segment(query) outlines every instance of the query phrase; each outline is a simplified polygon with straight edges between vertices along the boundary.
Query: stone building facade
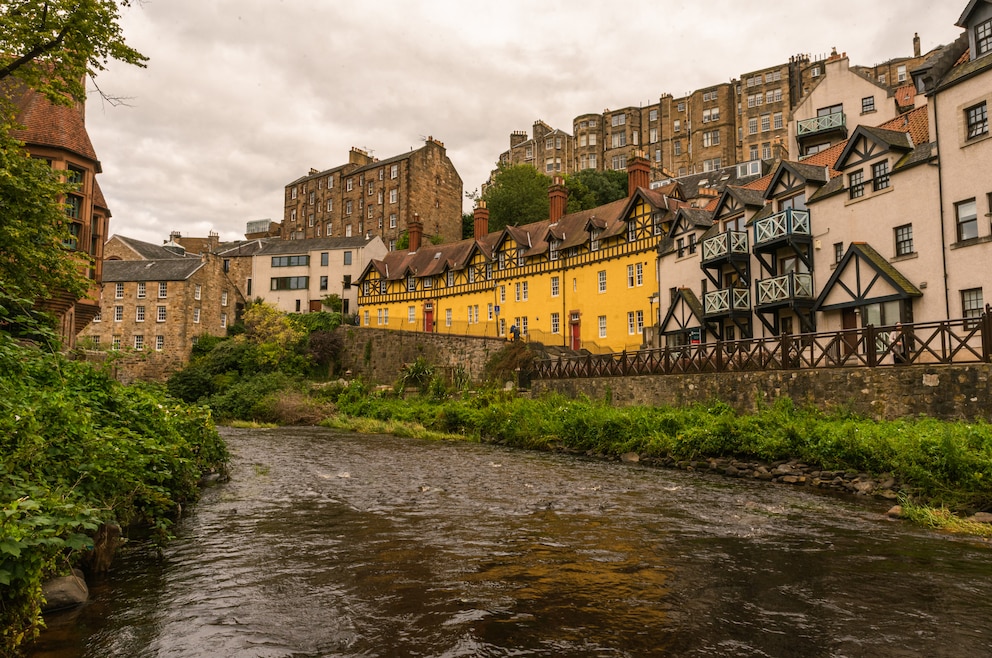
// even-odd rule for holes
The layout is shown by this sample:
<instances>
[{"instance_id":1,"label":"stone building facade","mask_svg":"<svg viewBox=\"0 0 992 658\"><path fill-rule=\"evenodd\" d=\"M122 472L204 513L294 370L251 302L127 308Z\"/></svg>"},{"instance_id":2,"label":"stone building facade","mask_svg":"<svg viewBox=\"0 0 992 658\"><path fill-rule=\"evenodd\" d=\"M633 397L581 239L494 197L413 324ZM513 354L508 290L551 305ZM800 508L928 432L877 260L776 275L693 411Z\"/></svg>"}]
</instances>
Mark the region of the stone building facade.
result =
<instances>
[{"instance_id":1,"label":"stone building facade","mask_svg":"<svg viewBox=\"0 0 992 658\"><path fill-rule=\"evenodd\" d=\"M348 163L322 171L315 169L285 187L284 215L280 231L281 239L336 237L378 236L392 249L415 216L419 216L427 235L446 241L460 240L463 188L462 180L448 156L443 143L429 136L423 147L382 161L355 147L350 151Z\"/></svg>"},{"instance_id":2,"label":"stone building facade","mask_svg":"<svg viewBox=\"0 0 992 658\"><path fill-rule=\"evenodd\" d=\"M553 128L541 120L536 120L533 126L532 136L528 137L526 131L514 131L510 136L510 148L499 156L499 165L508 166L528 164L549 176L572 173L577 170L575 166L575 140L572 135L559 129Z\"/></svg>"},{"instance_id":3,"label":"stone building facade","mask_svg":"<svg viewBox=\"0 0 992 658\"><path fill-rule=\"evenodd\" d=\"M171 242L166 246L155 245L115 235L107 244L103 284L100 300L100 311L80 334L92 348L126 351L162 353L182 362L187 359L194 344L203 335L223 336L238 317L244 304L244 298L225 272L222 257L208 252L189 256L181 246Z\"/></svg>"}]
</instances>

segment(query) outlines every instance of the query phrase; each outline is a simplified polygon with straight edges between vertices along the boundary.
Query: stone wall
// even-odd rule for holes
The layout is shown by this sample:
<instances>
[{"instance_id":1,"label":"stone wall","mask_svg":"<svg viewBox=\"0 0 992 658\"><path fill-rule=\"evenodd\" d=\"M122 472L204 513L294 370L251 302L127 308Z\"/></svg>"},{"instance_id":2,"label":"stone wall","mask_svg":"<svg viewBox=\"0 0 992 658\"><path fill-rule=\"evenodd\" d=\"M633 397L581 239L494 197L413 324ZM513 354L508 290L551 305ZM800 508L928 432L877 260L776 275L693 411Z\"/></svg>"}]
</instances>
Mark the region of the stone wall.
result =
<instances>
[{"instance_id":1,"label":"stone wall","mask_svg":"<svg viewBox=\"0 0 992 658\"><path fill-rule=\"evenodd\" d=\"M396 331L366 327L343 326L335 330L343 337L344 345L341 360L342 370L351 370L352 376L360 376L373 383L392 384L396 381L403 366L422 356L429 362L451 373L462 367L472 382L479 382L482 378L483 369L490 356L504 347L506 343L503 339L463 336L456 336L418 332Z\"/></svg>"},{"instance_id":2,"label":"stone wall","mask_svg":"<svg viewBox=\"0 0 992 658\"><path fill-rule=\"evenodd\" d=\"M789 397L799 404L811 404L822 409L846 409L858 414L878 419L891 419L920 415L953 420L992 420L992 364L970 364L966 365L924 365L899 367L820 369L708 374L646 376L550 380L533 380L533 392L556 391L572 397L583 395L596 400L611 399L615 405L641 405L678 406L720 400L741 411L753 411L758 401L768 404L781 397Z\"/></svg>"},{"instance_id":3,"label":"stone wall","mask_svg":"<svg viewBox=\"0 0 992 658\"><path fill-rule=\"evenodd\" d=\"M137 382L156 382L163 383L174 373L184 367L186 361L182 356L172 352L143 351L139 352L124 352L114 355L112 359L107 351L87 350L82 352L82 359L95 364L102 364L109 368L111 376L122 383L127 385Z\"/></svg>"}]
</instances>

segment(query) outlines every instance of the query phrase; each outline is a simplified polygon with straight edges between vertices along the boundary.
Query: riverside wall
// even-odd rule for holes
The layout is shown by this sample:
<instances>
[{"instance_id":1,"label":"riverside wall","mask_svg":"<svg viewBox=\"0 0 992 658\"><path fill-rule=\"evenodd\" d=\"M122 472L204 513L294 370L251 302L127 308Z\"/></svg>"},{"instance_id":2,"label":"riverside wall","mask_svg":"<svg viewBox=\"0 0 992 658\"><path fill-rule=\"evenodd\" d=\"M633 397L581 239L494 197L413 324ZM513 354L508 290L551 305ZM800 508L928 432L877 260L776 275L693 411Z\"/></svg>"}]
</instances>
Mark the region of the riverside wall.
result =
<instances>
[{"instance_id":1,"label":"riverside wall","mask_svg":"<svg viewBox=\"0 0 992 658\"><path fill-rule=\"evenodd\" d=\"M957 365L922 365L887 367L760 371L750 372L589 378L532 381L531 392L555 391L571 397L584 396L598 400L610 399L614 405L641 405L680 406L719 400L742 412L753 411L758 404L767 404L786 396L800 405L810 404L822 409L844 409L866 417L881 419L893 419L922 415L949 420L992 420L992 364L977 363Z\"/></svg>"},{"instance_id":2,"label":"riverside wall","mask_svg":"<svg viewBox=\"0 0 992 658\"><path fill-rule=\"evenodd\" d=\"M484 366L491 356L507 345L503 339L401 331L343 325L336 330L342 338L344 344L340 359L341 372L349 371L354 378L360 376L375 384L392 384L396 382L404 366L422 357L452 378L463 372L472 383L482 381Z\"/></svg>"}]
</instances>

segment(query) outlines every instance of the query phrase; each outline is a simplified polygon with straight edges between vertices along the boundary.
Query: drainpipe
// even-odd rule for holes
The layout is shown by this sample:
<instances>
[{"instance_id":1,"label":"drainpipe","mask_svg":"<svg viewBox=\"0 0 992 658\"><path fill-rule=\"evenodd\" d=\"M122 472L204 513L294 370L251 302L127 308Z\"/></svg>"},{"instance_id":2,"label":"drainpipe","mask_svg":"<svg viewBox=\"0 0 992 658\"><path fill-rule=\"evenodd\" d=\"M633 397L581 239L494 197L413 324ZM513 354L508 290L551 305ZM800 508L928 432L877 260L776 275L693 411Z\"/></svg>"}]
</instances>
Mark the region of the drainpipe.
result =
<instances>
[{"instance_id":1,"label":"drainpipe","mask_svg":"<svg viewBox=\"0 0 992 658\"><path fill-rule=\"evenodd\" d=\"M944 201L942 179L942 168L940 160L940 146L937 96L934 92L933 97L934 121L934 133L937 150L938 190L941 236L941 247L943 274L943 282L945 301L945 319L950 320L949 291L947 264L947 254Z\"/></svg>"}]
</instances>

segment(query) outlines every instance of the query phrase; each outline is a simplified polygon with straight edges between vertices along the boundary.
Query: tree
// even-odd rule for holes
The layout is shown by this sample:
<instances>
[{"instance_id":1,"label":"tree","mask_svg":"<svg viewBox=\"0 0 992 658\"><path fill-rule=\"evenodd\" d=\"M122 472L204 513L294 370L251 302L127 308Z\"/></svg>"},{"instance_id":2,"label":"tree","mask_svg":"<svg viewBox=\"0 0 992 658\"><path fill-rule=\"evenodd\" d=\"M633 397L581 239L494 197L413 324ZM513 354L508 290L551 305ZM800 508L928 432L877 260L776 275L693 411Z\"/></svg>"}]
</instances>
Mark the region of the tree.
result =
<instances>
[{"instance_id":1,"label":"tree","mask_svg":"<svg viewBox=\"0 0 992 658\"><path fill-rule=\"evenodd\" d=\"M111 59L143 67L147 58L126 44L119 24L120 8L130 4L130 0L20 0L0 3L0 82L12 76L46 96L51 102L66 104L85 101L87 77L94 78Z\"/></svg>"},{"instance_id":2,"label":"tree","mask_svg":"<svg viewBox=\"0 0 992 658\"><path fill-rule=\"evenodd\" d=\"M63 200L72 187L42 160L31 159L23 143L12 137L11 131L16 129L16 108L10 99L30 89L42 94L52 103L66 105L85 102L86 78L95 76L112 59L144 67L146 58L125 44L118 22L120 6L128 5L128 0L22 0L0 3L0 93L0 137L0 284L7 292L32 299L50 298L62 292L77 298L85 292L87 284L81 273L82 263L65 246L71 239Z\"/></svg>"},{"instance_id":3,"label":"tree","mask_svg":"<svg viewBox=\"0 0 992 658\"><path fill-rule=\"evenodd\" d=\"M626 172L614 170L601 171L586 169L566 177L565 184L569 194L568 207L568 212L575 212L589 209L604 205L628 197L628 177Z\"/></svg>"},{"instance_id":4,"label":"tree","mask_svg":"<svg viewBox=\"0 0 992 658\"><path fill-rule=\"evenodd\" d=\"M550 209L548 189L552 182L550 178L529 165L501 165L493 178L492 184L488 186L482 196L490 212L489 231L497 231L508 225L521 225L548 219Z\"/></svg>"}]
</instances>

